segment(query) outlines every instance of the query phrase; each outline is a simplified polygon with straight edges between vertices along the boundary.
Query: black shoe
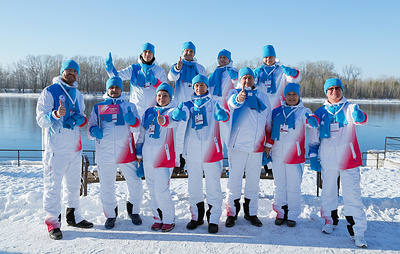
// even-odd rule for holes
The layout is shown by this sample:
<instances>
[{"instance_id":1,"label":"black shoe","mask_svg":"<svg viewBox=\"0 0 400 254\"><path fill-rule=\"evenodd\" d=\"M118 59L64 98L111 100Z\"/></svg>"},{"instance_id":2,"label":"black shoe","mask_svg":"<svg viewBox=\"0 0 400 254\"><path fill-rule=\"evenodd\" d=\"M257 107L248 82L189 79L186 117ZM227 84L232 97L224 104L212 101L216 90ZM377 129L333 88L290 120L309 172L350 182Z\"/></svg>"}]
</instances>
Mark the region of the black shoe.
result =
<instances>
[{"instance_id":1,"label":"black shoe","mask_svg":"<svg viewBox=\"0 0 400 254\"><path fill-rule=\"evenodd\" d=\"M226 220L225 225L227 227L233 227L235 224L236 219L237 221L237 216L228 216Z\"/></svg>"},{"instance_id":2,"label":"black shoe","mask_svg":"<svg viewBox=\"0 0 400 254\"><path fill-rule=\"evenodd\" d=\"M296 221L292 220L287 220L286 224L287 224L288 227L295 227L296 225Z\"/></svg>"},{"instance_id":3,"label":"black shoe","mask_svg":"<svg viewBox=\"0 0 400 254\"><path fill-rule=\"evenodd\" d=\"M283 218L277 218L275 221L275 225L279 225L278 226L282 225L285 221Z\"/></svg>"},{"instance_id":4,"label":"black shoe","mask_svg":"<svg viewBox=\"0 0 400 254\"><path fill-rule=\"evenodd\" d=\"M252 216L249 216L245 215L244 218L249 221L250 221L251 224L258 227L262 227L263 224L262 223L258 218L256 215Z\"/></svg>"},{"instance_id":5,"label":"black shoe","mask_svg":"<svg viewBox=\"0 0 400 254\"><path fill-rule=\"evenodd\" d=\"M214 233L214 234L218 232L218 225L213 223L209 223L208 228L208 232L210 233Z\"/></svg>"},{"instance_id":6,"label":"black shoe","mask_svg":"<svg viewBox=\"0 0 400 254\"><path fill-rule=\"evenodd\" d=\"M86 220L82 220L82 221L74 225L70 224L70 226L81 228L91 228L93 227L93 223L89 222Z\"/></svg>"},{"instance_id":7,"label":"black shoe","mask_svg":"<svg viewBox=\"0 0 400 254\"><path fill-rule=\"evenodd\" d=\"M133 224L136 225L140 225L142 224L142 220L139 214L133 214L130 216Z\"/></svg>"},{"instance_id":8,"label":"black shoe","mask_svg":"<svg viewBox=\"0 0 400 254\"><path fill-rule=\"evenodd\" d=\"M51 229L53 230L49 231L49 236L50 238L55 240L59 240L63 238L62 232L61 232L60 228L54 228L56 229Z\"/></svg>"},{"instance_id":9,"label":"black shoe","mask_svg":"<svg viewBox=\"0 0 400 254\"><path fill-rule=\"evenodd\" d=\"M105 223L105 228L108 229L112 229L115 225L116 218L108 218Z\"/></svg>"},{"instance_id":10,"label":"black shoe","mask_svg":"<svg viewBox=\"0 0 400 254\"><path fill-rule=\"evenodd\" d=\"M198 226L203 224L204 222L204 220L200 221L191 220L186 226L187 229L192 230L196 229L197 227Z\"/></svg>"}]
</instances>

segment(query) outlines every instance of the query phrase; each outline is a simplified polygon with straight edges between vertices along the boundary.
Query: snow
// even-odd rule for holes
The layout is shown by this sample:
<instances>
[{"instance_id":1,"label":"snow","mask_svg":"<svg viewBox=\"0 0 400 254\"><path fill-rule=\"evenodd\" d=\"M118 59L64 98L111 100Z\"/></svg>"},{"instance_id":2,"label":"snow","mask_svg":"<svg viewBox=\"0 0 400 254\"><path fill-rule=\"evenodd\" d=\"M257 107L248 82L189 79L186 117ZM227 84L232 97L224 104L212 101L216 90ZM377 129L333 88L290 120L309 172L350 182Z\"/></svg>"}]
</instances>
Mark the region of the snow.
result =
<instances>
[{"instance_id":1,"label":"snow","mask_svg":"<svg viewBox=\"0 0 400 254\"><path fill-rule=\"evenodd\" d=\"M322 223L319 217L320 198L316 196L316 174L305 167L302 186L303 202L302 211L296 228L274 225L275 214L271 208L273 196L273 181L261 179L259 210L259 216L264 225L260 228L252 226L245 220L241 211L236 225L232 228L225 228L224 223L227 214L222 215L217 235L208 234L206 224L193 231L186 230L185 225L190 219L188 204L187 179L171 179L171 188L176 209L176 228L168 233L150 231L152 218L148 203L149 193L144 183L145 191L142 212L143 224L139 226L133 225L126 214L124 197L127 191L125 182L117 182L117 194L120 213L115 228L107 231L103 225L105 221L102 211L99 195L99 184L89 184L88 189L88 196L80 198L83 216L96 225L91 229L80 229L66 226L64 205L62 227L64 238L58 241L50 239L43 221L45 216L42 206L43 183L42 178L42 165L35 163L23 163L20 167L10 164L0 165L0 252L19 253L149 253L303 253L400 253L400 185L399 168L386 168L362 167L362 196L368 221L368 229L365 236L368 243L368 250L356 248L347 233L343 210L343 201L341 197L338 211L341 219L338 228L330 235L321 234ZM227 179L222 179L222 189L225 195Z\"/></svg>"}]
</instances>

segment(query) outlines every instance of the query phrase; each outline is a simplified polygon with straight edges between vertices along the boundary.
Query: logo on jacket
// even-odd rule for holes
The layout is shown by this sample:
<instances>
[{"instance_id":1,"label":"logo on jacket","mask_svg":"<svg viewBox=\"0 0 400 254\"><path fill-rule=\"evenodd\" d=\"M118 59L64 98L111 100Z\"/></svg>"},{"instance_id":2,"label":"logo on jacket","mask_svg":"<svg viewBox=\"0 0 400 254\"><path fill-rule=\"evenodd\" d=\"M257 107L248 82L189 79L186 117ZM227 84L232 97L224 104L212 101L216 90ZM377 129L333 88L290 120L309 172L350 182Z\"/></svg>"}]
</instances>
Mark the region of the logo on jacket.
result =
<instances>
[{"instance_id":1,"label":"logo on jacket","mask_svg":"<svg viewBox=\"0 0 400 254\"><path fill-rule=\"evenodd\" d=\"M66 99L64 95L60 95L59 97L59 101L62 101L64 104L66 101Z\"/></svg>"}]
</instances>

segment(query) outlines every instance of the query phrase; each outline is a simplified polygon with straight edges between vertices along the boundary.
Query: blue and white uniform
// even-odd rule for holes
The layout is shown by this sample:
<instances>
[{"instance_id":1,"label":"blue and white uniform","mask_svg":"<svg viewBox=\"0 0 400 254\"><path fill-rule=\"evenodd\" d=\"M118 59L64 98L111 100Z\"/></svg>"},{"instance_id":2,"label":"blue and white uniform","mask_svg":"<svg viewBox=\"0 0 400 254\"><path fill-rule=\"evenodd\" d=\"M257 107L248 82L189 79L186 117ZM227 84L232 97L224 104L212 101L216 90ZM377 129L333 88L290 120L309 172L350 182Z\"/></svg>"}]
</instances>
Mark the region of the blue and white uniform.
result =
<instances>
[{"instance_id":1,"label":"blue and white uniform","mask_svg":"<svg viewBox=\"0 0 400 254\"><path fill-rule=\"evenodd\" d=\"M275 185L273 209L277 214L276 218L284 219L284 211L283 206L288 206L288 214L287 219L295 221L301 212L301 184L305 158L305 135L306 127L311 127L308 123L306 113L312 114L311 110L305 107L301 100L296 106L289 106L284 102L280 107L276 108L272 111L272 128L271 139L274 140L270 155L272 158L272 167Z\"/></svg>"},{"instance_id":2,"label":"blue and white uniform","mask_svg":"<svg viewBox=\"0 0 400 254\"><path fill-rule=\"evenodd\" d=\"M121 170L126 180L128 188L127 201L133 204L133 214L139 214L141 206L143 192L141 179L136 174L137 168L135 163L136 159L135 143L133 135L131 131L131 127L138 127L140 123L135 104L129 102L122 97L112 98L106 94L102 97L106 100L94 105L88 126L89 138L96 139L95 145L96 147L96 160L100 181L100 195L103 206L104 214L106 218L116 218L115 208L117 207L117 201L115 195L115 183L117 168ZM131 111L136 120L132 126L125 122L124 115ZM93 135L92 128L99 127L102 131L103 137L100 139ZM115 111L116 114L105 114L111 107L118 108L118 112Z\"/></svg>"},{"instance_id":3,"label":"blue and white uniform","mask_svg":"<svg viewBox=\"0 0 400 254\"><path fill-rule=\"evenodd\" d=\"M204 202L203 185L203 173L204 171L206 186L206 197L209 207L208 214L210 214L209 223L218 224L222 210L222 195L220 181L222 166L222 159L223 159L220 129L220 125L225 124L215 120L216 108L217 102L208 94L200 96L193 95L191 100L184 103L183 109L186 113L187 119L187 123L183 153L183 157L186 159L188 175L188 185L190 208L193 220L202 222L203 218L198 218L198 213L197 203ZM229 118L229 114L227 116L226 122Z\"/></svg>"},{"instance_id":4,"label":"blue and white uniform","mask_svg":"<svg viewBox=\"0 0 400 254\"><path fill-rule=\"evenodd\" d=\"M83 219L80 214L79 207L81 164L81 152L82 148L80 128L86 124L86 120L79 126L70 126L68 120L71 116L78 115L84 116L85 107L82 95L77 88L77 81L71 86L62 81L61 76L53 78L53 84L45 88L40 95L37 103L36 112L36 119L38 124L42 129L43 167L44 182L43 205L46 215L45 222L48 227L49 231L55 228L60 228L60 222L58 218L61 212L61 185L63 177L65 181L64 189L66 205L69 208L75 208L74 214L76 223L80 223ZM66 110L65 116L57 117L55 113L58 109L61 101Z\"/></svg>"},{"instance_id":5,"label":"blue and white uniform","mask_svg":"<svg viewBox=\"0 0 400 254\"><path fill-rule=\"evenodd\" d=\"M232 61L227 65L222 67L218 67L209 77L210 82L210 86L209 90L214 100L218 101L225 109L229 111L228 102L228 95L231 90L235 88L238 80L238 70L232 67ZM223 143L227 144L227 140L229 132L229 124L221 125L221 134L223 141Z\"/></svg>"},{"instance_id":6,"label":"blue and white uniform","mask_svg":"<svg viewBox=\"0 0 400 254\"><path fill-rule=\"evenodd\" d=\"M236 99L241 90L237 89L231 90L228 101L231 117L230 126L230 132L228 141L229 161L230 168L227 188L226 207L228 216L236 216L236 211L234 205L235 200L239 201L241 197L243 173L246 172L246 181L244 195L245 199L249 199L249 216L257 215L258 206L259 184L262 162L262 155L265 147L271 147L272 141L269 139L271 126L271 107L268 98L264 92L255 86L254 89L246 88L246 100L242 103L238 102Z\"/></svg>"},{"instance_id":7,"label":"blue and white uniform","mask_svg":"<svg viewBox=\"0 0 400 254\"><path fill-rule=\"evenodd\" d=\"M358 105L349 102L343 97L340 102L333 104L326 101L323 106L315 111L315 115L319 118L320 124L319 128L311 130L310 135L309 153L311 158L319 155L321 161L323 186L321 199L322 203L321 212L321 217L325 220L325 224L333 224L333 219L331 216L331 212L337 209L338 204L337 187L337 179L340 175L344 205L344 213L349 224L348 228L350 234L363 237L367 227L367 223L363 205L361 200L360 179L360 172L359 168L362 164L362 159L356 135L356 126L366 124L367 118L366 113L359 122L354 118L353 114Z\"/></svg>"},{"instance_id":8,"label":"blue and white uniform","mask_svg":"<svg viewBox=\"0 0 400 254\"><path fill-rule=\"evenodd\" d=\"M164 69L155 62L150 65L143 63L139 56L137 64L133 64L126 68L118 71L112 65L112 68L106 68L109 77L118 76L123 80L130 80L130 101L136 105L139 115L143 115L143 114L146 109L155 105L155 96L157 87L163 82L167 82L167 78ZM153 76L156 79L152 79Z\"/></svg>"},{"instance_id":9,"label":"blue and white uniform","mask_svg":"<svg viewBox=\"0 0 400 254\"><path fill-rule=\"evenodd\" d=\"M154 223L173 224L175 220L175 210L174 203L171 196L170 189L170 179L175 163L175 144L176 128L180 123L171 120L172 105L171 103L164 107L157 106L148 108L142 117L139 138L137 142L137 154L138 158L143 158L143 163L146 181L150 194L150 205L153 215ZM159 111L164 117L165 121L164 125L160 126L157 122L157 117Z\"/></svg>"}]
</instances>

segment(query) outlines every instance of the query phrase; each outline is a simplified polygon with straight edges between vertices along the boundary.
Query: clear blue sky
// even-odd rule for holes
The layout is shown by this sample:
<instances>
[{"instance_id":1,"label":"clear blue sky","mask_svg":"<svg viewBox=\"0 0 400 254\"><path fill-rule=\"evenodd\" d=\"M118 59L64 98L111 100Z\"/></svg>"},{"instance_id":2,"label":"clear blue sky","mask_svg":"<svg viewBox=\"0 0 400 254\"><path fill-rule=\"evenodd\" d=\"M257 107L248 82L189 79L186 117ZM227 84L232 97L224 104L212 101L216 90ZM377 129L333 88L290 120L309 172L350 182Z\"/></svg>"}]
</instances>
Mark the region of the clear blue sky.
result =
<instances>
[{"instance_id":1,"label":"clear blue sky","mask_svg":"<svg viewBox=\"0 0 400 254\"><path fill-rule=\"evenodd\" d=\"M339 73L345 65L352 64L362 68L362 78L375 78L392 76L400 77L400 1L349 1L316 1L210 1L206 0L200 1L128 1L60 0L34 1L10 0L1 2L0 21L1 41L0 64L4 67L30 54L34 55L47 54L52 55L61 54L67 57L78 55L93 56L105 56L110 49L116 57L137 56L143 43L148 41L156 45L156 58L159 63L175 63L180 56L182 42L189 40L193 41L197 48L196 56L199 62L208 68L215 64L218 51L223 48L230 49L234 63L261 57L263 45L273 44L282 63L289 65L295 65L303 61L313 61L326 60L334 63Z\"/></svg>"}]
</instances>

